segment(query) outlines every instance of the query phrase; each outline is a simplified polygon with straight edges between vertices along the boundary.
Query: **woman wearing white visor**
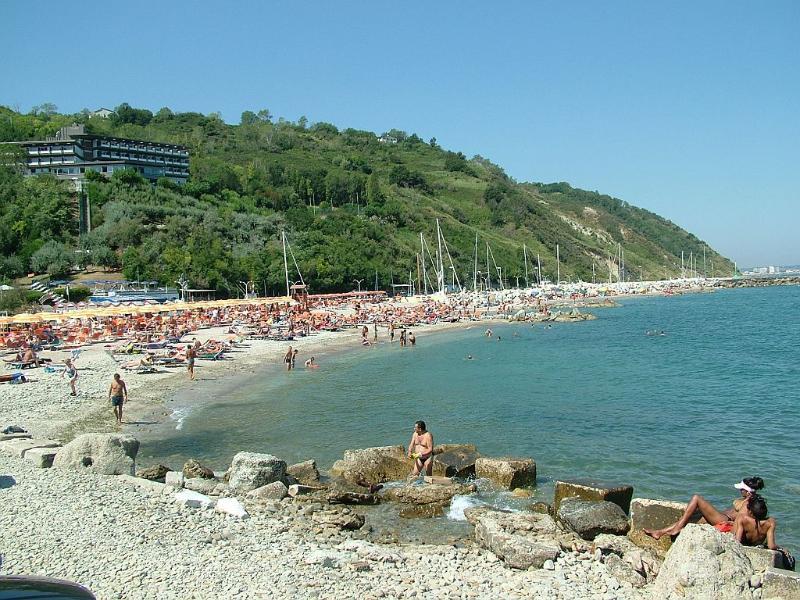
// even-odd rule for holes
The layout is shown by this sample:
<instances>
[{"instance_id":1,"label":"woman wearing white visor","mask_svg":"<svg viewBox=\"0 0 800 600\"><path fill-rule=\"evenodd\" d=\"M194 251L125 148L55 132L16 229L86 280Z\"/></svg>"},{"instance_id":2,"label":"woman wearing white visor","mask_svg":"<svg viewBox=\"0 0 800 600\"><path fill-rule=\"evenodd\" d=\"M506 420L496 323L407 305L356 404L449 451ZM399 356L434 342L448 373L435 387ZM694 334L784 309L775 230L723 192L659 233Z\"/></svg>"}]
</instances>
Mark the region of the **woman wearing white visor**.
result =
<instances>
[{"instance_id":1,"label":"woman wearing white visor","mask_svg":"<svg viewBox=\"0 0 800 600\"><path fill-rule=\"evenodd\" d=\"M700 495L693 495L682 517L672 525L658 530L652 530L644 529L645 533L657 540L665 535L675 536L689 523L694 515L699 511L703 518L700 522L704 522L712 525L720 531L726 533L731 532L737 516L746 505L748 499L764 486L764 480L759 477L750 477L743 480L733 486L740 491L741 497L734 500L732 507L722 512L718 511L713 505Z\"/></svg>"}]
</instances>

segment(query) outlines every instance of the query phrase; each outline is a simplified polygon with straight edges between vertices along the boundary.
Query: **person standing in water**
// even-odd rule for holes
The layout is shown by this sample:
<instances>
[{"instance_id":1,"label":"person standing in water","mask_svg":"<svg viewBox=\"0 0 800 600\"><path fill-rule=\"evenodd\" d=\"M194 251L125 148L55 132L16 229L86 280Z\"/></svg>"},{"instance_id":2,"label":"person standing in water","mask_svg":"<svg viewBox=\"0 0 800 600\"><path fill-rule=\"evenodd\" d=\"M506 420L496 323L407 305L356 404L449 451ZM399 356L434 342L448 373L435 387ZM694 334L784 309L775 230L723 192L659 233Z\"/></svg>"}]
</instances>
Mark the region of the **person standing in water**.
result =
<instances>
[{"instance_id":1,"label":"person standing in water","mask_svg":"<svg viewBox=\"0 0 800 600\"><path fill-rule=\"evenodd\" d=\"M415 346L416 342L416 339L412 331L409 331L408 336L408 342L409 342L411 346Z\"/></svg>"},{"instance_id":2,"label":"person standing in water","mask_svg":"<svg viewBox=\"0 0 800 600\"><path fill-rule=\"evenodd\" d=\"M294 354L292 346L289 347L283 359L286 366L287 372L291 370L293 364Z\"/></svg>"},{"instance_id":3,"label":"person standing in water","mask_svg":"<svg viewBox=\"0 0 800 600\"><path fill-rule=\"evenodd\" d=\"M408 451L408 457L414 459L414 467L411 476L416 477L424 470L428 476L432 476L432 461L434 444L432 434L427 431L425 422L419 419L415 424Z\"/></svg>"}]
</instances>

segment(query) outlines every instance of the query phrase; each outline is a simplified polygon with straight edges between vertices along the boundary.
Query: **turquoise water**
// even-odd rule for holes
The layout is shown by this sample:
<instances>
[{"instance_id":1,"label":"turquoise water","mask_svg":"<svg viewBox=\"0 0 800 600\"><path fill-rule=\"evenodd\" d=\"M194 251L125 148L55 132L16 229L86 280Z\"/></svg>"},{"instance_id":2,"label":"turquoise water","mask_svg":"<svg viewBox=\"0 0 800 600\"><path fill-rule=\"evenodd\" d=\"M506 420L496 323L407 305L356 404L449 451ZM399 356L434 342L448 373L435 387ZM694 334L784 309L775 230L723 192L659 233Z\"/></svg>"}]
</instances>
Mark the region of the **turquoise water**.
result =
<instances>
[{"instance_id":1,"label":"turquoise water","mask_svg":"<svg viewBox=\"0 0 800 600\"><path fill-rule=\"evenodd\" d=\"M326 469L349 448L408 443L415 419L425 419L437 442L474 442L483 454L533 456L537 461L540 483L536 496L546 499L555 478L591 477L634 485L635 495L683 500L699 492L723 508L737 495L732 485L745 476L760 475L767 483L763 493L778 524L778 543L800 549L800 520L793 502L800 492L798 358L800 287L775 287L669 297L624 300L621 309L597 309L598 320L572 324L492 326L495 338L484 338L485 325L444 333L417 332L418 346L405 349L386 343L322 358L320 370L286 373L272 366L255 376L213 384L205 401L180 396L176 402L185 417L180 428L145 442L143 455L177 463L192 455L223 469L238 450L272 452L290 462L313 457ZM666 336L647 337L645 330L665 330Z\"/></svg>"}]
</instances>

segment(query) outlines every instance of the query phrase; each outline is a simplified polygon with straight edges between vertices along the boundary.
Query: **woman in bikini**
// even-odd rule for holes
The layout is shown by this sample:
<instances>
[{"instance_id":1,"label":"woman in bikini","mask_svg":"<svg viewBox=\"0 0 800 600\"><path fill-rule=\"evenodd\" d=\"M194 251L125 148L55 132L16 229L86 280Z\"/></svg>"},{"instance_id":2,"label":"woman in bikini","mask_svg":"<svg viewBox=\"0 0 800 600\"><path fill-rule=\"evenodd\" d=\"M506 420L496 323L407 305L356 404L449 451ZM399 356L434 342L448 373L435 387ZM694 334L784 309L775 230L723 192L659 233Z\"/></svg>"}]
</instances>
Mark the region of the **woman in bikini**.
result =
<instances>
[{"instance_id":1,"label":"woman in bikini","mask_svg":"<svg viewBox=\"0 0 800 600\"><path fill-rule=\"evenodd\" d=\"M752 477L743 480L733 486L740 491L742 497L734 500L732 508L722 512L718 511L713 505L700 495L693 495L684 513L678 521L671 525L658 530L652 530L644 529L645 533L657 540L665 535L673 536L678 534L690 521L697 512L701 513L704 522L712 525L723 531L730 532L739 513L751 496L756 495L756 491L764 487L763 479L759 477Z\"/></svg>"},{"instance_id":2,"label":"woman in bikini","mask_svg":"<svg viewBox=\"0 0 800 600\"><path fill-rule=\"evenodd\" d=\"M776 523L774 518L767 516L768 512L766 502L760 495L753 493L747 498L734 521L730 531L741 544L749 546L765 545L772 550L779 550L775 540ZM724 531L721 527L717 525L717 530Z\"/></svg>"}]
</instances>

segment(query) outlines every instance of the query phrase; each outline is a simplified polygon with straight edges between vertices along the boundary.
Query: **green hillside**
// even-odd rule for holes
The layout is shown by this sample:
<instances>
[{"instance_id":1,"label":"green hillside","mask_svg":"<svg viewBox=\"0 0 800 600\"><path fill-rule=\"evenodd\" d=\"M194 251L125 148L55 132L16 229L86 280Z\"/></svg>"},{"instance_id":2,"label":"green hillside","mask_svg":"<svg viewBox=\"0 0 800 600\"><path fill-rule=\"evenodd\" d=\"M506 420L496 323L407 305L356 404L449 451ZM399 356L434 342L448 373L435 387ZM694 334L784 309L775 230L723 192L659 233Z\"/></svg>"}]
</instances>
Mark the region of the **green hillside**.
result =
<instances>
[{"instance_id":1,"label":"green hillside","mask_svg":"<svg viewBox=\"0 0 800 600\"><path fill-rule=\"evenodd\" d=\"M122 105L111 119L89 118L87 114L61 115L47 104L26 115L0 106L0 142L40 139L73 122L85 123L88 132L187 145L191 153L191 179L182 188L162 180L154 187L132 172L116 173L110 180L95 176L86 187L92 209L92 233L78 237L74 195L67 185L46 177L24 178L15 168L0 168L0 277L10 279L31 271L62 275L76 262L122 269L127 278L157 279L171 285L183 273L194 286L216 288L223 295L236 295L237 282L253 280L259 290L281 292L284 279L280 232L285 229L303 276L314 292L354 289L356 279L372 288L377 273L381 289L416 276L421 231L435 252L435 219L439 220L460 280L472 283L476 233L479 238L479 270L486 272L486 242L508 285L524 273L523 242L529 250L531 281L537 254L541 258L543 278L556 279L556 243L560 250L562 279L591 281L594 266L597 280L615 279L618 243L624 251L628 279L656 279L680 275L681 252L705 258L717 274L730 274L733 265L691 234L655 214L610 197L573 188L566 184L517 183L488 160L448 151L415 135L392 129L383 136L351 129L339 130L331 124L274 120L268 111L244 112L239 125L227 125L216 114L175 113L165 108L155 113ZM490 264L495 286L498 271Z\"/></svg>"}]
</instances>

